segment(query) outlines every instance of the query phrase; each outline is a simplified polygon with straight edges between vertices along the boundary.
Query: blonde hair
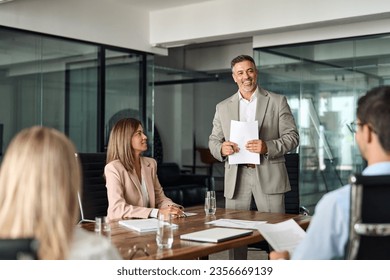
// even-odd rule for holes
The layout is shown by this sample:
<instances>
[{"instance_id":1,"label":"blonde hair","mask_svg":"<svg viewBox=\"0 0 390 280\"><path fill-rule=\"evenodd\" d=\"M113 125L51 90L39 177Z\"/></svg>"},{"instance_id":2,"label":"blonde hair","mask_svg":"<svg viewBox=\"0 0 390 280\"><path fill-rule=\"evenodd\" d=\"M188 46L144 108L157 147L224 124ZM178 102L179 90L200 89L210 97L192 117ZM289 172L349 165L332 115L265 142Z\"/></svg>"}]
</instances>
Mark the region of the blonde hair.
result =
<instances>
[{"instance_id":1,"label":"blonde hair","mask_svg":"<svg viewBox=\"0 0 390 280\"><path fill-rule=\"evenodd\" d=\"M143 126L139 120L132 118L125 118L118 121L113 127L110 134L109 141L107 149L107 157L106 162L108 163L114 160L119 160L127 171L132 171L134 167L135 159L131 142L133 136L139 127L139 126Z\"/></svg>"},{"instance_id":2,"label":"blonde hair","mask_svg":"<svg viewBox=\"0 0 390 280\"><path fill-rule=\"evenodd\" d=\"M5 238L16 238L35 237L39 242L39 248L38 255L39 259L65 259L68 253L78 215L78 206L77 193L80 189L81 183L80 163L75 159L76 150L71 141L62 133L54 129L36 126L23 130L15 136L8 147L0 169L0 237Z\"/></svg>"}]
</instances>

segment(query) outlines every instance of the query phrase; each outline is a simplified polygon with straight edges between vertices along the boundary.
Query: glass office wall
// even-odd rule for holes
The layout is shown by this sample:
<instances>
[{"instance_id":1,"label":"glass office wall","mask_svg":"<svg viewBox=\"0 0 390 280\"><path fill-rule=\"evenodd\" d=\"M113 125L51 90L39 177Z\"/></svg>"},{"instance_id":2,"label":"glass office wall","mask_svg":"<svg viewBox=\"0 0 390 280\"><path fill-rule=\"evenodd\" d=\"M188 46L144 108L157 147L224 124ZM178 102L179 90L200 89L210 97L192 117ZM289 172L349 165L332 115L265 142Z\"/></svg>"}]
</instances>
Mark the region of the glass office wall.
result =
<instances>
[{"instance_id":1,"label":"glass office wall","mask_svg":"<svg viewBox=\"0 0 390 280\"><path fill-rule=\"evenodd\" d=\"M150 73L153 69L153 56L129 50L112 48L95 44L54 37L7 28L0 27L0 157L5 150L13 136L22 129L34 125L42 125L52 127L64 132L71 138L80 152L92 152L103 151L107 143L110 122L115 114L123 110L131 110L135 112L133 116L143 121L149 118L150 122L146 129L149 137L153 138L153 77ZM152 152L153 148L153 141L150 146Z\"/></svg>"},{"instance_id":2,"label":"glass office wall","mask_svg":"<svg viewBox=\"0 0 390 280\"><path fill-rule=\"evenodd\" d=\"M66 86L65 94L66 92L65 113L66 117L65 122L66 125L65 130L66 134L74 141L79 151L88 152L93 152L100 151L98 145L99 111L100 107L98 102L99 94L99 63L98 48L94 46L83 45L84 55L66 64L66 70L65 74L66 80L65 84Z\"/></svg>"},{"instance_id":3,"label":"glass office wall","mask_svg":"<svg viewBox=\"0 0 390 280\"><path fill-rule=\"evenodd\" d=\"M149 155L153 154L153 108L153 83L149 83L153 78L153 57L120 51L107 49L105 52L105 80L106 98L105 102L106 106L105 113L105 146L108 144L109 134L113 126L119 119L127 117L135 118L142 121L144 131L148 137L149 148L146 154Z\"/></svg>"},{"instance_id":4,"label":"glass office wall","mask_svg":"<svg viewBox=\"0 0 390 280\"><path fill-rule=\"evenodd\" d=\"M312 209L324 193L340 187L347 183L349 175L353 172L361 172L365 165L364 161L361 157L354 136L346 125L355 120L356 105L357 99L369 89L375 86L389 83L390 65L390 38L384 36L378 36L292 45L257 49L254 51L259 69L259 82L265 88L286 95L297 122L300 135L300 144L299 148L301 169L300 176L301 204L307 206Z\"/></svg>"}]
</instances>

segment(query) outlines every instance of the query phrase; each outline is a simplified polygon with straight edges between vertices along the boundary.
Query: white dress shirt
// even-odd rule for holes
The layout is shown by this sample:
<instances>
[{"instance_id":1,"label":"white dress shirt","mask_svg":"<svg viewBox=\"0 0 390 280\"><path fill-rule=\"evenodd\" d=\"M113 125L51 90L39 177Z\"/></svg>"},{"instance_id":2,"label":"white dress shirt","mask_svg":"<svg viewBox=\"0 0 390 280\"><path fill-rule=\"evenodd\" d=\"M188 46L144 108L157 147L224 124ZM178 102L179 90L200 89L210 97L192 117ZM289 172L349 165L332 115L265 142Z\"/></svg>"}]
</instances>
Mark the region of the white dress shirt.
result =
<instances>
[{"instance_id":1,"label":"white dress shirt","mask_svg":"<svg viewBox=\"0 0 390 280\"><path fill-rule=\"evenodd\" d=\"M255 121L256 114L257 102L258 89L256 89L254 93L251 96L250 100L247 100L242 97L241 93L237 93L239 94L239 109L240 121L244 121L247 122L251 121Z\"/></svg>"}]
</instances>

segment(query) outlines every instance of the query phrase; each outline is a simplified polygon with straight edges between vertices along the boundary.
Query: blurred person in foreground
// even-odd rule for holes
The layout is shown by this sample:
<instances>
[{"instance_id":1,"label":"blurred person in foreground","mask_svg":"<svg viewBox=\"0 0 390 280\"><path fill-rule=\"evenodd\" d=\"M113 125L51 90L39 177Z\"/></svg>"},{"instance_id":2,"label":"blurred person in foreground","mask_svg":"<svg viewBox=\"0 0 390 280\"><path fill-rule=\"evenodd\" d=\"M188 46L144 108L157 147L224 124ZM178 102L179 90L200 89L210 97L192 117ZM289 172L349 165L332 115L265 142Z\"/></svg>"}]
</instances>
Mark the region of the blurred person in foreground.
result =
<instances>
[{"instance_id":1,"label":"blurred person in foreground","mask_svg":"<svg viewBox=\"0 0 390 280\"><path fill-rule=\"evenodd\" d=\"M108 239L96 235L76 226L79 213L78 197L81 187L81 176L80 165L75 156L76 151L72 142L62 133L54 129L37 126L24 129L15 136L8 147L0 169L0 238L35 238L39 243L38 259L47 260L76 259L121 259L117 249L113 247Z\"/></svg>"},{"instance_id":2,"label":"blurred person in foreground","mask_svg":"<svg viewBox=\"0 0 390 280\"><path fill-rule=\"evenodd\" d=\"M108 217L113 220L133 218L146 218L151 217L155 218L160 213L167 214L171 214L177 217L184 217L183 207L173 202L170 198L166 197L157 177L157 162L152 158L141 156L147 149L147 139L140 121L133 118L126 118L118 121L111 130L107 152L107 157L104 175L105 174L109 205L108 208Z\"/></svg>"},{"instance_id":3,"label":"blurred person in foreground","mask_svg":"<svg viewBox=\"0 0 390 280\"><path fill-rule=\"evenodd\" d=\"M346 247L349 236L350 204L350 196L351 186L347 185L323 196L316 206L315 213L308 228L306 236L295 249L292 256L285 252L278 252L274 251L270 253L270 259L312 259L344 259ZM353 124L353 129L355 132L355 138L362 156L367 162L368 166L363 170L362 174L366 176L381 175L390 175L390 130L389 126L390 120L390 86L381 86L372 89L358 100L357 115L357 119Z\"/></svg>"}]
</instances>

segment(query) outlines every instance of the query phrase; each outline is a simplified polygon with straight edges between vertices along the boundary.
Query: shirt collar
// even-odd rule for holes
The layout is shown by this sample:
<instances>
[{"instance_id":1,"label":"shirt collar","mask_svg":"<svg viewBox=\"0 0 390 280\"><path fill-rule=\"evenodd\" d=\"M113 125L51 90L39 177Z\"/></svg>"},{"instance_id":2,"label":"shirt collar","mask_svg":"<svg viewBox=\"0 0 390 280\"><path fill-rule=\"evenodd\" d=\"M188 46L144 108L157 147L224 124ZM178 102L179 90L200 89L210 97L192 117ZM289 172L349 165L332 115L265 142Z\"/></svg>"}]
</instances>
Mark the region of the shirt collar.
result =
<instances>
[{"instance_id":1,"label":"shirt collar","mask_svg":"<svg viewBox=\"0 0 390 280\"><path fill-rule=\"evenodd\" d=\"M368 176L373 175L390 174L390 162L382 162L374 164L368 166L363 170L362 174Z\"/></svg>"},{"instance_id":2,"label":"shirt collar","mask_svg":"<svg viewBox=\"0 0 390 280\"><path fill-rule=\"evenodd\" d=\"M241 93L240 92L239 90L237 93L239 97L239 101L246 100L244 101L251 102L257 99L259 94L259 89L257 86L256 89L251 96L250 100L248 101L242 97Z\"/></svg>"}]
</instances>

